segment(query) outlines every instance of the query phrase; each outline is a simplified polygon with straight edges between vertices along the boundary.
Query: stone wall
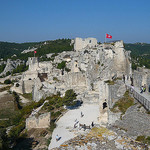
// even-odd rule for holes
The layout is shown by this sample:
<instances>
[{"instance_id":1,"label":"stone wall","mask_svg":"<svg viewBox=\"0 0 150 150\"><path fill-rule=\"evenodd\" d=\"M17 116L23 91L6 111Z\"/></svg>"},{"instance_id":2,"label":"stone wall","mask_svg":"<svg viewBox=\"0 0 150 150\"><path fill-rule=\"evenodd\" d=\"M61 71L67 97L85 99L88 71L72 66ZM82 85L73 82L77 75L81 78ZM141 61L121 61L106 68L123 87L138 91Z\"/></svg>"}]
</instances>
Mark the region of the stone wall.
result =
<instances>
[{"instance_id":1,"label":"stone wall","mask_svg":"<svg viewBox=\"0 0 150 150\"><path fill-rule=\"evenodd\" d=\"M96 47L97 45L97 39L95 38L88 38L84 39L80 38L75 38L74 43L74 50L77 51L81 50L87 47L92 48L92 47Z\"/></svg>"},{"instance_id":2,"label":"stone wall","mask_svg":"<svg viewBox=\"0 0 150 150\"><path fill-rule=\"evenodd\" d=\"M36 68L39 68L39 61L37 57L29 57L28 60L29 65L29 69L30 71L34 71L38 69Z\"/></svg>"},{"instance_id":3,"label":"stone wall","mask_svg":"<svg viewBox=\"0 0 150 150\"><path fill-rule=\"evenodd\" d=\"M125 85L122 80L119 80L115 82L117 83L113 85L109 85L109 107L112 108L116 101L117 101L121 98L122 98L125 92L126 92L126 88Z\"/></svg>"},{"instance_id":4,"label":"stone wall","mask_svg":"<svg viewBox=\"0 0 150 150\"><path fill-rule=\"evenodd\" d=\"M37 116L32 116L26 119L26 127L27 129L38 128L46 128L50 127L50 118L51 116L50 111L49 113L41 114L40 116L36 117Z\"/></svg>"},{"instance_id":5,"label":"stone wall","mask_svg":"<svg viewBox=\"0 0 150 150\"><path fill-rule=\"evenodd\" d=\"M64 80L66 87L71 87L69 88L76 86L80 86L78 87L82 86L86 86L86 78L85 74L83 74L80 72L76 72L74 73L70 73L66 74L63 78L64 78Z\"/></svg>"},{"instance_id":6,"label":"stone wall","mask_svg":"<svg viewBox=\"0 0 150 150\"><path fill-rule=\"evenodd\" d=\"M150 84L150 70L148 69L142 68L138 67L140 68L136 68L138 69L134 71L133 74L133 78L134 86L140 87L139 88L145 84L146 86L147 91L148 91Z\"/></svg>"}]
</instances>

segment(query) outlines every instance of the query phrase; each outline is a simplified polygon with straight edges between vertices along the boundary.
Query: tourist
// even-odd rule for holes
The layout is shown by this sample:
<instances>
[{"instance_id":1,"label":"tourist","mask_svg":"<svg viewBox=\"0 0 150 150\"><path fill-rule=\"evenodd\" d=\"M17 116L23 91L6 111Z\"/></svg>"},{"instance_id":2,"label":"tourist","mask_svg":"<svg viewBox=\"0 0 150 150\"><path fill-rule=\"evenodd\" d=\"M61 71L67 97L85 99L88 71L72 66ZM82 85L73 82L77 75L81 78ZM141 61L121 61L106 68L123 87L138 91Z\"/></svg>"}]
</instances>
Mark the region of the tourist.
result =
<instances>
[{"instance_id":1,"label":"tourist","mask_svg":"<svg viewBox=\"0 0 150 150\"><path fill-rule=\"evenodd\" d=\"M84 127L84 132L86 129L86 125L84 123L83 129Z\"/></svg>"},{"instance_id":2,"label":"tourist","mask_svg":"<svg viewBox=\"0 0 150 150\"><path fill-rule=\"evenodd\" d=\"M60 140L59 139L58 133L56 136L56 141Z\"/></svg>"},{"instance_id":3,"label":"tourist","mask_svg":"<svg viewBox=\"0 0 150 150\"><path fill-rule=\"evenodd\" d=\"M125 84L125 75L123 73L123 81Z\"/></svg>"},{"instance_id":4,"label":"tourist","mask_svg":"<svg viewBox=\"0 0 150 150\"><path fill-rule=\"evenodd\" d=\"M141 92L139 93L143 93L143 85L141 88Z\"/></svg>"},{"instance_id":5,"label":"tourist","mask_svg":"<svg viewBox=\"0 0 150 150\"><path fill-rule=\"evenodd\" d=\"M84 115L81 111L81 117L85 116Z\"/></svg>"},{"instance_id":6,"label":"tourist","mask_svg":"<svg viewBox=\"0 0 150 150\"><path fill-rule=\"evenodd\" d=\"M146 85L144 83L143 92L147 91L146 90Z\"/></svg>"},{"instance_id":7,"label":"tourist","mask_svg":"<svg viewBox=\"0 0 150 150\"><path fill-rule=\"evenodd\" d=\"M91 126L94 127L94 122L92 122Z\"/></svg>"},{"instance_id":8,"label":"tourist","mask_svg":"<svg viewBox=\"0 0 150 150\"><path fill-rule=\"evenodd\" d=\"M134 78L130 77L131 82L131 86L133 86L133 79Z\"/></svg>"}]
</instances>

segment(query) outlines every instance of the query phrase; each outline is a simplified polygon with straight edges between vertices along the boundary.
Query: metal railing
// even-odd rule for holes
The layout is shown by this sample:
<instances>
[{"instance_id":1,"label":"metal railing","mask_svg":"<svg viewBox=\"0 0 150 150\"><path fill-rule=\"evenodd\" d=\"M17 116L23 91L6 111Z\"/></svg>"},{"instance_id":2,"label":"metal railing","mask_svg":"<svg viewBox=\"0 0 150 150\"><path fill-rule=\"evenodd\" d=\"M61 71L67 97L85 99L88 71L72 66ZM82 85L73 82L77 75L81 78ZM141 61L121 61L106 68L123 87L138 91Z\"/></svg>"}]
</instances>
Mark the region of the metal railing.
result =
<instances>
[{"instance_id":1,"label":"metal railing","mask_svg":"<svg viewBox=\"0 0 150 150\"><path fill-rule=\"evenodd\" d=\"M132 96L138 101L149 111L150 111L150 101L143 96L141 95L132 88L131 87L127 85L127 88Z\"/></svg>"}]
</instances>

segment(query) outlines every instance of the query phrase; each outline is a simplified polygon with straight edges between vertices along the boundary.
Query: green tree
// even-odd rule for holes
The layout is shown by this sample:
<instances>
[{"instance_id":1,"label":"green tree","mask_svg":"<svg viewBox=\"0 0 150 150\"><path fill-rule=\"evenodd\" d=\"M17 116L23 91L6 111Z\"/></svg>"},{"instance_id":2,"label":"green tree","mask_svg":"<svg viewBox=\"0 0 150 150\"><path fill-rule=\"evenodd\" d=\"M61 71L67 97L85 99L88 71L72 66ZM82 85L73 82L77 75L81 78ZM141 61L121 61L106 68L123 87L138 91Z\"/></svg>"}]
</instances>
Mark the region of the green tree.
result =
<instances>
[{"instance_id":1,"label":"green tree","mask_svg":"<svg viewBox=\"0 0 150 150\"><path fill-rule=\"evenodd\" d=\"M60 62L62 63L58 63L57 68L60 69L64 69L66 66L66 62L64 61Z\"/></svg>"},{"instance_id":2,"label":"green tree","mask_svg":"<svg viewBox=\"0 0 150 150\"><path fill-rule=\"evenodd\" d=\"M72 106L76 104L77 103L73 101L75 100L77 95L76 94L73 90L74 89L70 89L71 90L67 90L65 93L65 95L63 99L64 104L68 106Z\"/></svg>"},{"instance_id":3,"label":"green tree","mask_svg":"<svg viewBox=\"0 0 150 150\"><path fill-rule=\"evenodd\" d=\"M4 84L11 84L12 83L10 79L6 79L4 82Z\"/></svg>"}]
</instances>

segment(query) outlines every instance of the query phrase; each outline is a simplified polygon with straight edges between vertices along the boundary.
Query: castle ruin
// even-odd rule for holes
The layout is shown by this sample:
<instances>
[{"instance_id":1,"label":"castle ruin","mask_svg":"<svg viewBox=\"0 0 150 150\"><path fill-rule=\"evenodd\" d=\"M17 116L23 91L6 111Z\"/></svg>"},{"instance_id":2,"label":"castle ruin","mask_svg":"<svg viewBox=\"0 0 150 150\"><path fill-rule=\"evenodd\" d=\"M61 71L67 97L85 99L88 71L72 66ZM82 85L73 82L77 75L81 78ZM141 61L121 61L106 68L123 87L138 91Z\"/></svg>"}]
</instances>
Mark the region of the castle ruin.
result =
<instances>
[{"instance_id":1,"label":"castle ruin","mask_svg":"<svg viewBox=\"0 0 150 150\"><path fill-rule=\"evenodd\" d=\"M118 99L123 96L126 89L124 84L122 80L119 80L116 79L122 78L123 73L125 75L131 76L132 74L130 58L130 53L124 50L123 41L117 41L112 43L108 43L98 44L96 38L88 38L86 39L76 38L71 42L74 43L74 51L70 51L64 52L58 54L53 61L39 62L38 58L34 57L28 59L29 67L28 71L24 72L17 88L15 85L12 89L20 93L32 93L33 97L33 100L37 102L41 99L56 93L59 92L64 96L65 91L69 89L73 89L78 94L77 99L82 100L86 104L98 104L100 113L102 114L98 121L101 123L107 123L109 122L113 123L111 115L107 115L109 114L109 110ZM61 63L62 61L66 61L66 67L71 71L62 70L57 68L58 63ZM117 80L117 85L111 86L106 82L114 79Z\"/></svg>"}]
</instances>

